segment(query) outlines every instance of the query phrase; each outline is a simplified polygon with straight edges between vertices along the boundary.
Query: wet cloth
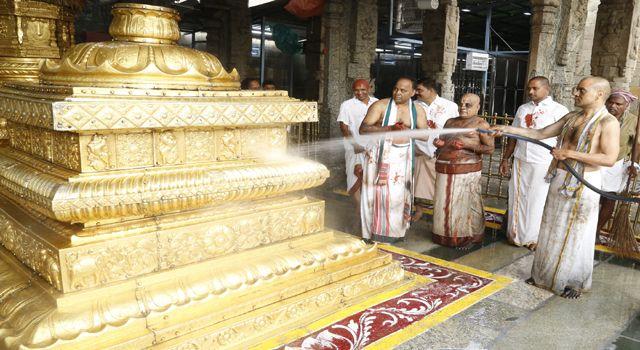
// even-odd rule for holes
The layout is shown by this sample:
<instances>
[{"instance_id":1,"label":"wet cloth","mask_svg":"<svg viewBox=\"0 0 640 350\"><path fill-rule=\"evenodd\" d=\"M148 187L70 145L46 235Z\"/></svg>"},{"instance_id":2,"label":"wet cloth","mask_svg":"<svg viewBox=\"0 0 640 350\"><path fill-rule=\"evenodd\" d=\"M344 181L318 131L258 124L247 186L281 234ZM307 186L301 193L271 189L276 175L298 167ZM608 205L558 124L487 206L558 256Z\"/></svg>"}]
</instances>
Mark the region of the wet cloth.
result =
<instances>
[{"instance_id":1,"label":"wet cloth","mask_svg":"<svg viewBox=\"0 0 640 350\"><path fill-rule=\"evenodd\" d=\"M481 176L482 163L463 164L469 168L450 171L445 168L448 162L436 161L436 179L433 222L432 240L441 245L453 247L463 246L468 244L482 241L484 234L484 214L481 184Z\"/></svg>"},{"instance_id":2,"label":"wet cloth","mask_svg":"<svg viewBox=\"0 0 640 350\"><path fill-rule=\"evenodd\" d=\"M524 246L537 243L541 222L549 185L545 180L548 164L545 167L540 164L532 163L515 158L513 162L513 167L511 177L509 183L509 218L507 226L507 236L510 242L519 246Z\"/></svg>"},{"instance_id":3,"label":"wet cloth","mask_svg":"<svg viewBox=\"0 0 640 350\"><path fill-rule=\"evenodd\" d=\"M557 294L561 294L566 286L583 291L591 289L596 232L598 219L599 203L600 196L585 186L580 186L575 193L575 197L568 197L562 193L567 172L561 169L557 169L557 176L553 178L549 188L532 269L532 277L537 285L551 290ZM602 180L600 171L584 172L584 178L598 188Z\"/></svg>"},{"instance_id":4,"label":"wet cloth","mask_svg":"<svg viewBox=\"0 0 640 350\"><path fill-rule=\"evenodd\" d=\"M381 242L391 242L403 238L410 223L411 214L413 183L413 163L414 147L413 142L402 144L393 144L393 140L389 137L384 140L370 146L366 149L364 170L361 194L361 213L363 238L375 240ZM385 113L382 126L389 126L397 123L397 107L391 99ZM411 130L416 127L416 112L414 104L410 101L411 121ZM384 180L386 184L379 182Z\"/></svg>"}]
</instances>

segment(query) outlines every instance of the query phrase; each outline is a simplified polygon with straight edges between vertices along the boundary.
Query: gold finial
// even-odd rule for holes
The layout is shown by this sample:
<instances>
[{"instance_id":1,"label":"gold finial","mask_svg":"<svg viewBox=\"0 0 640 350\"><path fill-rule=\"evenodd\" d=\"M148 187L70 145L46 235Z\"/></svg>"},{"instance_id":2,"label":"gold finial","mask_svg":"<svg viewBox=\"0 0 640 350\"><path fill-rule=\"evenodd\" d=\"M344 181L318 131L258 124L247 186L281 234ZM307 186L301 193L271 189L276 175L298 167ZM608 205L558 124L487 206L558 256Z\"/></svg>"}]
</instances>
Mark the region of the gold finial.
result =
<instances>
[{"instance_id":1,"label":"gold finial","mask_svg":"<svg viewBox=\"0 0 640 350\"><path fill-rule=\"evenodd\" d=\"M46 61L42 69L42 82L46 84L68 86L80 86L201 90L238 90L240 86L238 72L234 69L229 73L223 67L217 57L208 53L177 45L180 34L178 24L179 16L178 12L170 8L140 4L120 3L114 5L112 12L114 16L109 31L115 40L108 42L84 43L71 47L58 62Z\"/></svg>"}]
</instances>

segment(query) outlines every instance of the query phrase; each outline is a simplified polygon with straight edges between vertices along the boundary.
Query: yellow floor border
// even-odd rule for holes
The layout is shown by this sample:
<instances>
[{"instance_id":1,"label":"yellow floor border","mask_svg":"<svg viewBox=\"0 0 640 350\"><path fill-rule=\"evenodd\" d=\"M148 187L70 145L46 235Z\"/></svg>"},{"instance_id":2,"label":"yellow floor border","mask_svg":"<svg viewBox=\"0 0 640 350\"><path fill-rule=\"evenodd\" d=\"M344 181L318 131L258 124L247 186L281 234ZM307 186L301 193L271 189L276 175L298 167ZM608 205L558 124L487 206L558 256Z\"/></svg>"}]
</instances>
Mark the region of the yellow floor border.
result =
<instances>
[{"instance_id":1,"label":"yellow floor border","mask_svg":"<svg viewBox=\"0 0 640 350\"><path fill-rule=\"evenodd\" d=\"M514 281L510 278L494 274L448 261L424 255L393 246L385 245L379 245L382 249L394 252L422 260L477 276L493 280L491 284L477 291L459 299L417 322L371 344L364 348L368 350L377 349L390 349L415 337L429 329L443 322L453 316L467 309L476 303L486 298L504 288Z\"/></svg>"},{"instance_id":2,"label":"yellow floor border","mask_svg":"<svg viewBox=\"0 0 640 350\"><path fill-rule=\"evenodd\" d=\"M479 290L455 301L421 320L365 347L365 349L390 349L418 335L477 303L509 285L513 280L509 278L455 263L414 252L386 244L379 244L379 248L436 264L480 277L493 280L493 282ZM372 297L364 301L318 320L304 327L290 331L283 335L271 338L261 343L256 349L273 349L315 332L360 311L407 292L415 288L418 283L414 283ZM422 279L422 284L430 280L422 276L416 276Z\"/></svg>"}]
</instances>

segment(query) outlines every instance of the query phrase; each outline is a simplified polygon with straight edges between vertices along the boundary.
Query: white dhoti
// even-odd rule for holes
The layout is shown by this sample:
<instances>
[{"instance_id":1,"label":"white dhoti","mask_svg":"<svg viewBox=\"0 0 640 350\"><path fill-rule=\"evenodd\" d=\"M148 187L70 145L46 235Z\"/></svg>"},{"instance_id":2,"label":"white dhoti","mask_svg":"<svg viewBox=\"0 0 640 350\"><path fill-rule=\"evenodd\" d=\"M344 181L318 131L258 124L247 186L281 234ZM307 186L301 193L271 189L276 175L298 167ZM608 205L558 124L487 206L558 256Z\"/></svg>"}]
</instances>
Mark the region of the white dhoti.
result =
<instances>
[{"instance_id":1,"label":"white dhoti","mask_svg":"<svg viewBox=\"0 0 640 350\"><path fill-rule=\"evenodd\" d=\"M364 152L358 153L354 153L353 150L346 150L345 153L345 164L346 162L345 171L347 179L347 191L350 193L354 192L358 189L353 189L353 186L356 185L358 179L354 172L355 166L358 164L364 164Z\"/></svg>"},{"instance_id":2,"label":"white dhoti","mask_svg":"<svg viewBox=\"0 0 640 350\"><path fill-rule=\"evenodd\" d=\"M484 234L484 212L481 185L481 170L459 174L445 173L438 170L436 178L432 238L435 243L446 246L454 247L461 246L482 241ZM480 170L483 165L479 164Z\"/></svg>"},{"instance_id":3,"label":"white dhoti","mask_svg":"<svg viewBox=\"0 0 640 350\"><path fill-rule=\"evenodd\" d=\"M613 192L617 193L621 192L624 188L626 184L627 177L626 170L628 166L622 158L621 160L617 161L613 166L609 167L602 167L601 169L603 182L602 183L602 190L608 192Z\"/></svg>"},{"instance_id":4,"label":"white dhoti","mask_svg":"<svg viewBox=\"0 0 640 350\"><path fill-rule=\"evenodd\" d=\"M436 177L435 164L437 159L425 155L421 155L415 157L415 186L414 197L430 200L434 199Z\"/></svg>"},{"instance_id":5,"label":"white dhoti","mask_svg":"<svg viewBox=\"0 0 640 350\"><path fill-rule=\"evenodd\" d=\"M388 150L388 179L386 185L377 185L379 169L377 159L378 147L374 147L366 152L363 178L361 192L361 210L363 238L370 239L381 242L393 242L404 237L409 224L411 205L411 186L412 180L411 157L412 147L407 143L406 145L391 145Z\"/></svg>"},{"instance_id":6,"label":"white dhoti","mask_svg":"<svg viewBox=\"0 0 640 350\"><path fill-rule=\"evenodd\" d=\"M516 245L521 246L537 243L543 213L549 185L545 179L549 164L531 163L515 158L513 164L512 174L509 184L509 213L507 233L508 239Z\"/></svg>"},{"instance_id":7,"label":"white dhoti","mask_svg":"<svg viewBox=\"0 0 640 350\"><path fill-rule=\"evenodd\" d=\"M545 207L532 269L532 276L537 286L549 289L558 294L563 294L565 287L570 287L578 291L590 289L592 281L595 241L599 207L599 195L583 185L576 193L573 199L558 193L566 174L565 170L557 169L557 175L552 179L547 198ZM584 172L584 178L589 182L597 187L601 185L601 171Z\"/></svg>"}]
</instances>

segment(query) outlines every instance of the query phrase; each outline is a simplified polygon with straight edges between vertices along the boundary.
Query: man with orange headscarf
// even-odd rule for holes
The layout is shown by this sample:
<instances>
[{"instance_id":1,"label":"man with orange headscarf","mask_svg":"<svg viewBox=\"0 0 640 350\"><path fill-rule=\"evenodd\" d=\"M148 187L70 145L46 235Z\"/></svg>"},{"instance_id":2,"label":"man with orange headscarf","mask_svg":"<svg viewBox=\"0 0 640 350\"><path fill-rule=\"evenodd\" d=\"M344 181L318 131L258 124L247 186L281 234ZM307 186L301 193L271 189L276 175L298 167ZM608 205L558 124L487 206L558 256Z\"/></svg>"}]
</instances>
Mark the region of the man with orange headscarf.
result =
<instances>
[{"instance_id":1,"label":"man with orange headscarf","mask_svg":"<svg viewBox=\"0 0 640 350\"><path fill-rule=\"evenodd\" d=\"M362 178L364 158L364 145L357 142L360 126L369 108L378 99L369 95L370 91L370 86L368 81L363 79L356 79L352 85L352 89L354 97L345 101L341 105L339 114L337 120L344 138L346 168L347 184L347 190L354 201L359 214L360 202L360 189L362 182ZM354 225L355 228L360 227L359 220Z\"/></svg>"}]
</instances>

